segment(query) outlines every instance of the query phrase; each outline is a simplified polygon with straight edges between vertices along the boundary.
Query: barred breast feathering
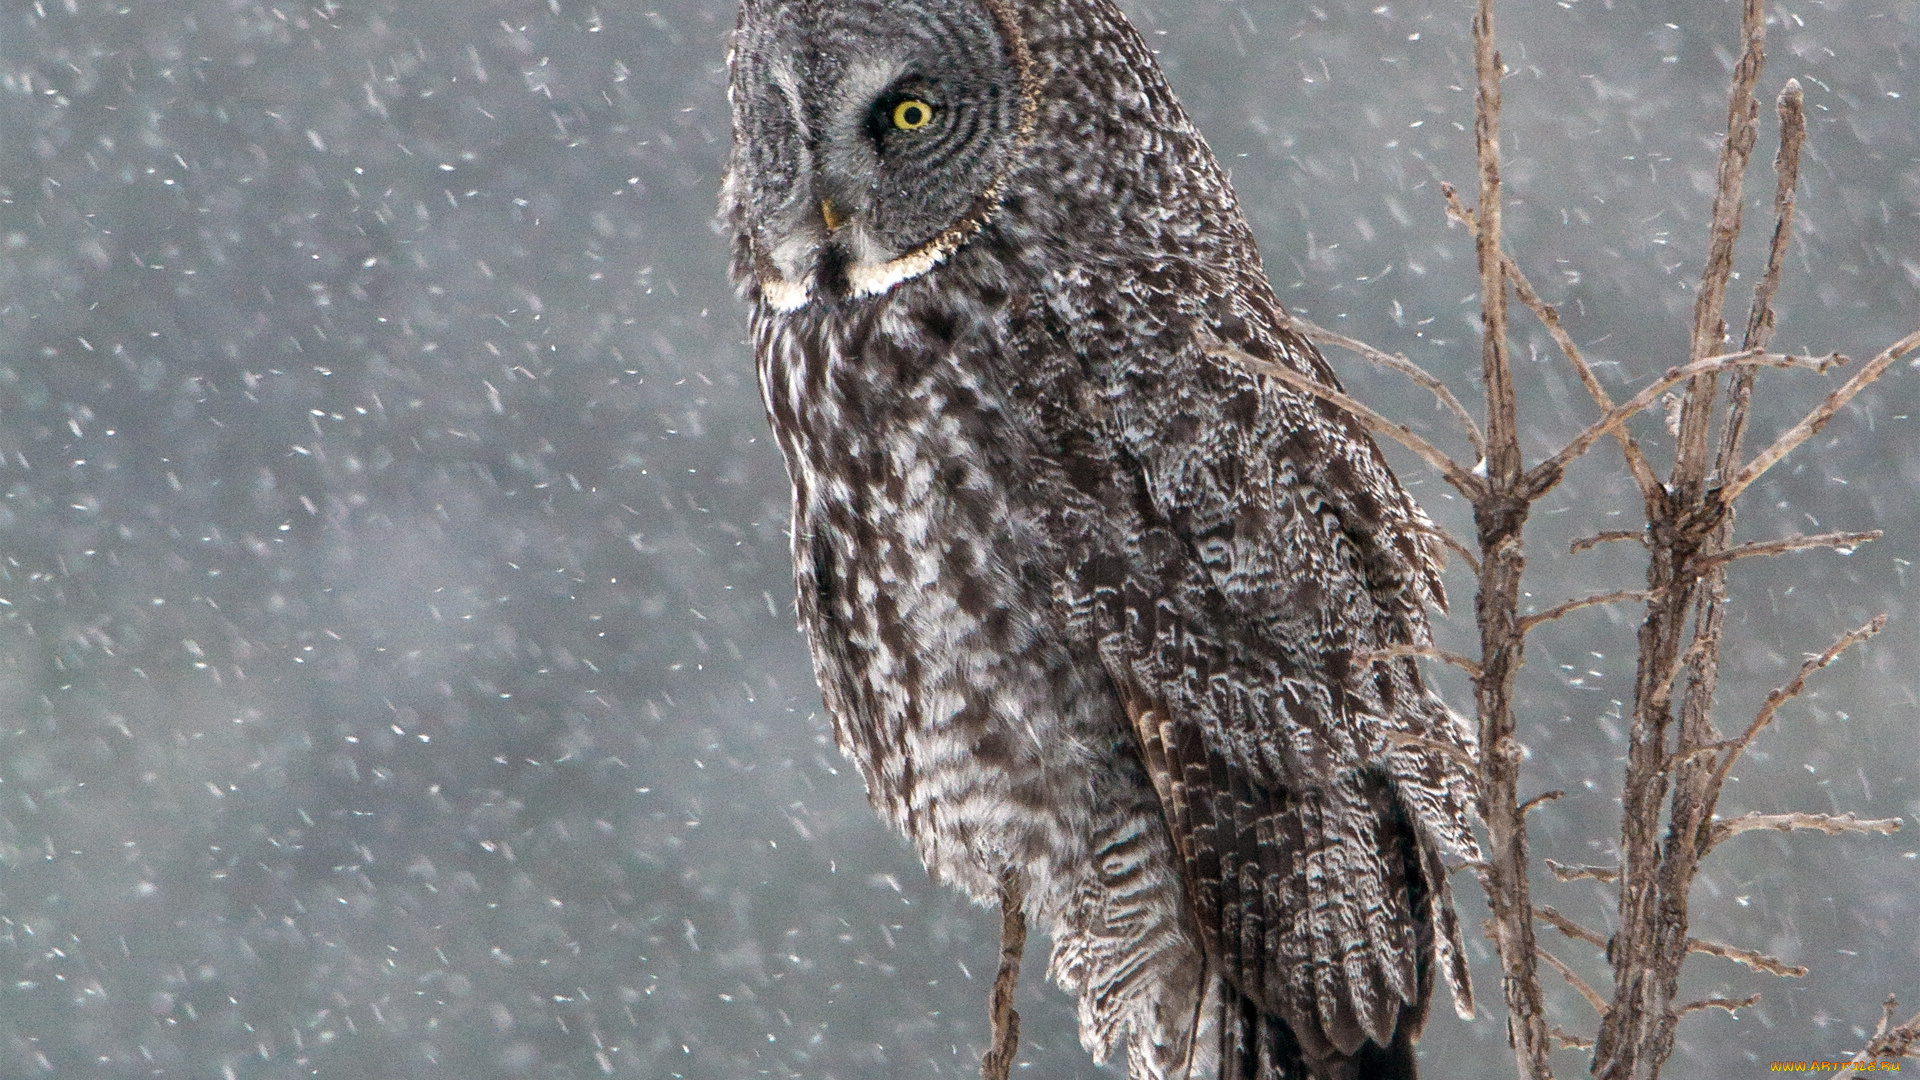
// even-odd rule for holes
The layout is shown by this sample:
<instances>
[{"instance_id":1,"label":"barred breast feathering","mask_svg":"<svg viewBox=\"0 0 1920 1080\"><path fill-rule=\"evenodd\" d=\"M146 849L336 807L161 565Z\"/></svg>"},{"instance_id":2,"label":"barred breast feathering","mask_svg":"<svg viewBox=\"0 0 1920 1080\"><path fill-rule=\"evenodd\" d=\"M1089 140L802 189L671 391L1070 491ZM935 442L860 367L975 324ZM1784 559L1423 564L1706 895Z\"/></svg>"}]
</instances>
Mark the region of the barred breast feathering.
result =
<instances>
[{"instance_id":1,"label":"barred breast feathering","mask_svg":"<svg viewBox=\"0 0 1920 1080\"><path fill-rule=\"evenodd\" d=\"M1373 659L1386 645L1426 643L1428 606L1444 603L1431 527L1357 423L1323 403L1221 357L1221 345L1334 382L1313 345L1289 331L1224 174L1176 102L1143 42L1108 0L745 0L730 58L735 143L722 197L768 413L793 480L797 605L841 748L857 763L875 807L905 833L934 875L988 901L1008 870L1024 880L1028 913L1055 941L1050 976L1078 999L1083 1043L1101 1058L1123 1046L1134 1078L1413 1077L1414 1047L1437 975L1465 1015L1472 1007L1445 862L1478 858L1470 823L1472 734L1425 686L1412 658Z\"/></svg>"}]
</instances>

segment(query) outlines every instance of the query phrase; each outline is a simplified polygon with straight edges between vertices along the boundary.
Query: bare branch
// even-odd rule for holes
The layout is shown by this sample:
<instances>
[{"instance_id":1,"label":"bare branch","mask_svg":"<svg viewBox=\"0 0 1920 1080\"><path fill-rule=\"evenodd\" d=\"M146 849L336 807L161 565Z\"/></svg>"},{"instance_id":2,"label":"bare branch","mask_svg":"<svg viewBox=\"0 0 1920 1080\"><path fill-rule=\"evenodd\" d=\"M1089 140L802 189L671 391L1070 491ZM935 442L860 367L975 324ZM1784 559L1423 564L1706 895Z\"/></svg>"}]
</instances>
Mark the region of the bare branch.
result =
<instances>
[{"instance_id":1,"label":"bare branch","mask_svg":"<svg viewBox=\"0 0 1920 1080\"><path fill-rule=\"evenodd\" d=\"M1617 867L1563 864L1551 859L1545 859L1545 864L1556 879L1564 883L1585 879L1610 883L1618 881L1620 872Z\"/></svg>"},{"instance_id":2,"label":"bare branch","mask_svg":"<svg viewBox=\"0 0 1920 1080\"><path fill-rule=\"evenodd\" d=\"M1617 541L1635 541L1646 547L1647 541L1645 530L1636 531L1619 530L1599 532L1593 536L1577 539L1570 544L1570 554L1577 554L1598 546L1603 543Z\"/></svg>"},{"instance_id":3,"label":"bare branch","mask_svg":"<svg viewBox=\"0 0 1920 1080\"><path fill-rule=\"evenodd\" d=\"M1518 814L1523 817L1541 806L1564 797L1565 792L1561 790L1550 790L1534 796L1518 806Z\"/></svg>"},{"instance_id":4,"label":"bare branch","mask_svg":"<svg viewBox=\"0 0 1920 1080\"><path fill-rule=\"evenodd\" d=\"M1586 928L1563 915L1551 906L1538 906L1534 908L1535 917L1553 926L1568 938L1585 942L1603 951L1607 949L1607 940L1596 932Z\"/></svg>"},{"instance_id":5,"label":"bare branch","mask_svg":"<svg viewBox=\"0 0 1920 1080\"><path fill-rule=\"evenodd\" d=\"M1557 310L1540 297L1511 255L1502 250L1503 269L1517 296L1536 316L1554 340L1602 412L1610 411L1615 405L1601 385L1575 343L1560 323ZM1653 498L1659 489L1659 483L1638 444L1623 426L1614 430L1632 474L1646 497ZM1477 236L1478 224L1473 211L1463 206L1453 185L1443 182L1440 186L1449 208L1449 215L1458 220Z\"/></svg>"},{"instance_id":6,"label":"bare branch","mask_svg":"<svg viewBox=\"0 0 1920 1080\"><path fill-rule=\"evenodd\" d=\"M1653 593L1647 590L1623 590L1610 593L1594 595L1565 602L1541 613L1522 617L1519 621L1522 632L1580 609L1604 604L1628 601L1644 602L1652 597Z\"/></svg>"},{"instance_id":7,"label":"bare branch","mask_svg":"<svg viewBox=\"0 0 1920 1080\"><path fill-rule=\"evenodd\" d=\"M1690 952L1716 956L1735 961L1755 970L1783 977L1804 977L1809 969L1803 966L1790 964L1772 956L1741 948L1695 938L1688 938L1688 948Z\"/></svg>"},{"instance_id":8,"label":"bare branch","mask_svg":"<svg viewBox=\"0 0 1920 1080\"><path fill-rule=\"evenodd\" d=\"M1884 534L1880 529L1861 532L1837 532L1789 537L1776 540L1751 542L1739 545L1700 559L1696 565L1706 568L1721 565L1741 558L1772 555L1818 547L1839 548L1846 554L1859 545L1880 539Z\"/></svg>"},{"instance_id":9,"label":"bare branch","mask_svg":"<svg viewBox=\"0 0 1920 1080\"><path fill-rule=\"evenodd\" d=\"M1389 420L1352 397L1291 368L1255 357L1239 349L1217 344L1206 348L1208 355L1229 359L1253 372L1273 378L1293 388L1318 397L1351 414L1368 430L1389 436L1410 449L1438 471L1470 500L1477 498L1484 487L1482 481L1405 425Z\"/></svg>"},{"instance_id":10,"label":"bare branch","mask_svg":"<svg viewBox=\"0 0 1920 1080\"><path fill-rule=\"evenodd\" d=\"M1359 659L1365 664L1407 657L1416 657L1442 661L1458 668L1477 679L1481 674L1480 665L1465 656L1429 646L1397 644L1365 654Z\"/></svg>"},{"instance_id":11,"label":"bare branch","mask_svg":"<svg viewBox=\"0 0 1920 1080\"><path fill-rule=\"evenodd\" d=\"M1758 135L1758 103L1752 94L1764 62L1764 14L1760 0L1750 0L1744 5L1742 55L1736 65L1729 94L1726 133L1719 157L1708 252L1696 298L1688 359L1697 360L1723 347L1727 333L1723 316L1726 287L1732 271L1735 243L1741 230L1743 178ZM1714 404L1715 378L1708 373L1692 380L1683 399L1671 487L1689 502L1696 496L1708 472L1708 437Z\"/></svg>"},{"instance_id":12,"label":"bare branch","mask_svg":"<svg viewBox=\"0 0 1920 1080\"><path fill-rule=\"evenodd\" d=\"M1725 547L1730 526L1725 506L1703 498L1704 482L1714 464L1708 445L1715 405L1717 374L1707 370L1690 379L1680 402L1672 471L1658 498L1647 500L1651 560L1646 585L1657 593L1642 626L1623 797L1618 927L1610 957L1615 971L1614 1000L1598 1034L1591 1072L1600 1080L1657 1076L1672 1052L1679 1016L1673 1004L1687 950L1688 895L1704 845L1696 839L1693 823L1711 812L1699 809L1700 762L1676 775L1665 770L1674 715L1670 684L1687 660L1675 660L1692 614L1693 644L1685 650L1693 675L1681 713L1678 746L1683 750L1714 738L1706 704L1716 686L1721 641L1717 578L1702 582L1690 564L1702 544L1710 551ZM1764 0L1743 0L1741 57L1735 67L1714 199L1708 255L1694 309L1688 354L1690 367L1724 346L1723 304L1741 219L1743 173L1756 140L1758 106L1751 94L1764 60ZM1664 801L1671 813L1663 852L1658 840Z\"/></svg>"},{"instance_id":13,"label":"bare branch","mask_svg":"<svg viewBox=\"0 0 1920 1080\"><path fill-rule=\"evenodd\" d=\"M1478 224L1475 235L1480 282L1483 341L1483 385L1487 401L1487 474L1495 489L1512 484L1523 473L1517 437L1515 389L1512 380L1508 337L1506 281L1504 271L1500 145L1501 81L1505 69L1494 43L1492 0L1479 0L1473 26L1476 74L1475 135L1478 170Z\"/></svg>"},{"instance_id":14,"label":"bare branch","mask_svg":"<svg viewBox=\"0 0 1920 1080\"><path fill-rule=\"evenodd\" d=\"M1721 504L1730 504L1760 476L1828 423L1840 409L1863 389L1879 378L1894 362L1920 346L1920 329L1883 350L1844 385L1831 392L1825 400L1791 429L1782 435L1744 467L1737 476L1719 491Z\"/></svg>"},{"instance_id":15,"label":"bare branch","mask_svg":"<svg viewBox=\"0 0 1920 1080\"><path fill-rule=\"evenodd\" d=\"M1806 137L1806 128L1802 89L1797 79L1788 79L1777 100L1776 106L1780 129L1780 145L1775 158L1776 185L1775 206L1776 220L1770 245L1768 266L1755 290L1744 345L1749 348L1764 348L1771 336L1774 320L1771 304L1779 283L1794 216L1801 151Z\"/></svg>"},{"instance_id":16,"label":"bare branch","mask_svg":"<svg viewBox=\"0 0 1920 1080\"><path fill-rule=\"evenodd\" d=\"M1837 815L1814 813L1789 812L1774 814L1748 813L1734 818L1715 820L1709 845L1716 846L1732 836L1749 831L1770 830L1785 832L1799 830L1817 830L1833 836L1851 832L1890 835L1903 827L1901 818L1861 819L1852 813Z\"/></svg>"},{"instance_id":17,"label":"bare branch","mask_svg":"<svg viewBox=\"0 0 1920 1080\"><path fill-rule=\"evenodd\" d=\"M1548 1034L1564 1049L1590 1051L1594 1045L1593 1040L1574 1035L1555 1025Z\"/></svg>"},{"instance_id":18,"label":"bare branch","mask_svg":"<svg viewBox=\"0 0 1920 1080\"><path fill-rule=\"evenodd\" d=\"M1746 998L1737 1000L1716 997L1685 1003L1675 1010L1679 1016L1710 1008L1718 1008L1726 1010L1731 1014L1737 1015L1736 1010L1742 1007L1749 1007L1758 1003L1761 998L1760 993L1755 993Z\"/></svg>"},{"instance_id":19,"label":"bare branch","mask_svg":"<svg viewBox=\"0 0 1920 1080\"><path fill-rule=\"evenodd\" d=\"M1007 1080L1019 1049L1020 1016L1013 1006L1027 931L1023 909L1025 886L1016 870L1009 868L1002 873L1000 888L1002 921L999 969L992 988L990 1000L991 1044L981 1061L980 1080Z\"/></svg>"},{"instance_id":20,"label":"bare branch","mask_svg":"<svg viewBox=\"0 0 1920 1080\"><path fill-rule=\"evenodd\" d=\"M1434 394L1439 403L1454 415L1472 446L1477 459L1485 456L1485 440L1477 424L1451 391L1442 381L1413 362L1403 354L1390 354L1367 343L1315 324L1295 314L1287 313L1287 318L1293 329L1320 344L1336 346L1355 353L1375 365L1399 371Z\"/></svg>"},{"instance_id":21,"label":"bare branch","mask_svg":"<svg viewBox=\"0 0 1920 1080\"><path fill-rule=\"evenodd\" d=\"M1797 80L1789 79L1778 99L1777 109L1780 125L1780 145L1774 162L1776 174L1775 226L1771 241L1767 268L1755 290L1743 344L1744 348L1764 349L1772 339L1775 315L1772 306L1791 233L1801 152L1806 133L1802 93ZM1744 438L1757 371L1750 369L1735 373L1728 389L1728 405L1715 467L1716 476L1723 480L1739 453Z\"/></svg>"},{"instance_id":22,"label":"bare branch","mask_svg":"<svg viewBox=\"0 0 1920 1080\"><path fill-rule=\"evenodd\" d=\"M1426 531L1440 540L1442 544L1455 554L1477 575L1480 567L1479 560L1472 550L1450 533L1436 525Z\"/></svg>"},{"instance_id":23,"label":"bare branch","mask_svg":"<svg viewBox=\"0 0 1920 1080\"><path fill-rule=\"evenodd\" d=\"M1762 730L1770 724L1781 706L1803 692L1808 678L1815 672L1831 664L1849 648L1878 634L1886 626L1887 615L1883 613L1864 625L1844 634L1822 654L1807 661L1793 679L1769 693L1753 721L1741 735L1727 744L1727 752L1715 768L1706 791L1716 796L1736 761Z\"/></svg>"},{"instance_id":24,"label":"bare branch","mask_svg":"<svg viewBox=\"0 0 1920 1080\"><path fill-rule=\"evenodd\" d=\"M1563 962L1546 950L1536 946L1536 955L1558 971L1567 982L1587 1000L1600 1016L1605 1017L1609 1010L1608 1003L1590 985Z\"/></svg>"},{"instance_id":25,"label":"bare branch","mask_svg":"<svg viewBox=\"0 0 1920 1080\"><path fill-rule=\"evenodd\" d=\"M1671 369L1633 397L1590 425L1553 456L1537 464L1529 471L1524 488L1534 500L1553 488L1569 463L1589 450L1594 443L1658 400L1672 386L1698 376L1745 366L1808 367L1807 358L1752 350L1744 350L1705 358ZM1920 344L1920 331L1911 338L1908 349ZM1731 500L1723 494L1722 502Z\"/></svg>"}]
</instances>

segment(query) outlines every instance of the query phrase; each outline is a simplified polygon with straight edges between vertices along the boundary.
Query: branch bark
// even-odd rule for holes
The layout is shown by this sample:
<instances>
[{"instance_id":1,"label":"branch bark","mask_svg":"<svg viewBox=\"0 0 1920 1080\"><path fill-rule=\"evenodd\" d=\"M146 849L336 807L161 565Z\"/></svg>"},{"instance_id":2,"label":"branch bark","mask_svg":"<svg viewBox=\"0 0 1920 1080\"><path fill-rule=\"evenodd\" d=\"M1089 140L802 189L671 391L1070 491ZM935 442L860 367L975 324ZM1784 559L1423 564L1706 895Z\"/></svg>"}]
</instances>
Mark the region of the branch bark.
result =
<instances>
[{"instance_id":1,"label":"branch bark","mask_svg":"<svg viewBox=\"0 0 1920 1080\"><path fill-rule=\"evenodd\" d=\"M1027 931L1023 908L1025 892L1024 883L1015 869L1009 867L1001 877L1000 898L1002 918L1000 960L990 999L991 1043L981 1062L980 1080L1007 1080L1019 1049L1020 1015L1013 1007Z\"/></svg>"},{"instance_id":2,"label":"branch bark","mask_svg":"<svg viewBox=\"0 0 1920 1080\"><path fill-rule=\"evenodd\" d=\"M1702 498L1710 462L1708 439L1715 403L1716 373L1704 371L1690 379L1682 399L1673 467L1665 487L1646 501L1649 549L1647 614L1639 635L1639 655L1623 797L1618 928L1609 954L1615 977L1613 1001L1597 1035L1592 1071L1599 1080L1656 1080L1672 1051L1681 1010L1674 1007L1681 967L1688 954L1688 907L1692 882L1707 847L1703 834L1713 800L1704 793L1711 767L1691 750L1716 740L1711 723L1724 615L1724 569L1703 569L1697 559L1725 549L1731 536L1730 500ZM1729 93L1726 136L1720 156L1706 266L1696 300L1689 353L1691 367L1723 347L1726 333L1722 310L1741 220L1742 178L1757 136L1758 107L1752 93L1764 61L1765 20L1762 0L1744 0L1741 51ZM1683 665L1690 676L1678 720L1678 767L1669 772L1674 682ZM1728 462L1738 449L1739 424L1724 430L1718 460ZM1659 834L1670 785L1672 796L1664 845ZM1743 352L1764 355L1764 341L1749 340Z\"/></svg>"},{"instance_id":3,"label":"branch bark","mask_svg":"<svg viewBox=\"0 0 1920 1080\"><path fill-rule=\"evenodd\" d=\"M1647 601L1651 595L1645 590L1623 590L1570 600L1538 614L1522 617L1520 624L1524 631L1546 622L1560 618L1567 614L1587 607L1626 601Z\"/></svg>"},{"instance_id":4,"label":"branch bark","mask_svg":"<svg viewBox=\"0 0 1920 1080\"><path fill-rule=\"evenodd\" d=\"M1881 539L1884 534L1880 529L1862 532L1836 532L1790 537L1775 540L1751 542L1735 546L1702 558L1700 564L1706 567L1717 567L1740 558L1772 555L1818 547L1839 548L1846 554L1859 545Z\"/></svg>"},{"instance_id":5,"label":"branch bark","mask_svg":"<svg viewBox=\"0 0 1920 1080\"><path fill-rule=\"evenodd\" d=\"M1804 966L1789 964L1773 956L1733 946L1691 938L1688 943L1689 952L1717 956L1740 963L1754 970L1785 977L1804 977L1809 969Z\"/></svg>"},{"instance_id":6,"label":"branch bark","mask_svg":"<svg viewBox=\"0 0 1920 1080\"><path fill-rule=\"evenodd\" d=\"M1544 958L1578 986L1585 984L1538 947L1533 924L1525 816L1519 805L1519 767L1523 752L1515 736L1514 688L1524 656L1525 635L1517 616L1524 566L1522 531L1534 497L1525 489L1508 340L1506 260L1502 245L1502 197L1499 137L1503 65L1494 43L1493 0L1479 0L1472 28L1476 76L1475 136L1479 181L1475 236L1481 295L1483 383L1486 400L1484 486L1472 500L1481 558L1475 608L1481 647L1481 673L1474 679L1481 751L1479 766L1481 816L1488 829L1485 883L1499 957L1512 1046L1520 1075L1535 1080L1551 1080L1550 1056L1552 1049L1537 965Z\"/></svg>"},{"instance_id":7,"label":"branch bark","mask_svg":"<svg viewBox=\"0 0 1920 1080\"><path fill-rule=\"evenodd\" d=\"M1813 830L1835 835L1853 832L1889 835L1902 829L1901 818L1861 819L1851 813L1836 815L1816 813L1789 812L1774 814L1750 813L1733 818L1717 820L1712 825L1710 844L1716 846L1735 835L1749 831L1764 830L1782 831Z\"/></svg>"}]
</instances>

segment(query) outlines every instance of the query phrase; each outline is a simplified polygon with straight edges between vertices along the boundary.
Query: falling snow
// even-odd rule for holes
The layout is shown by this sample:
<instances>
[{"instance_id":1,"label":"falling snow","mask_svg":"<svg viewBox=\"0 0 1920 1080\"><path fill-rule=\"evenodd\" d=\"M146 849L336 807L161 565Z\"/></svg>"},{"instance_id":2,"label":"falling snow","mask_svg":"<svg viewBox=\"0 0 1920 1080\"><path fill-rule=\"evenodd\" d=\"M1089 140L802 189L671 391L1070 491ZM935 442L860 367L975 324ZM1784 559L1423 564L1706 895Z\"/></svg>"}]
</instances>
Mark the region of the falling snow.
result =
<instances>
[{"instance_id":1,"label":"falling snow","mask_svg":"<svg viewBox=\"0 0 1920 1080\"><path fill-rule=\"evenodd\" d=\"M712 212L729 129L723 90L729 3L475 3L19 0L0 17L0 1076L846 1078L974 1075L998 923L933 885L872 815L829 738L789 600L786 481L768 438ZM1741 536L1880 527L1889 536L1852 554L1803 553L1736 571L1721 721L1729 726L1837 632L1888 610L1888 632L1823 675L1744 764L1726 811L1802 809L1909 818L1895 838L1748 834L1715 858L1694 897L1695 932L1812 966L1789 985L1707 958L1689 970L1692 990L1767 995L1758 1008L1688 1019L1676 1065L1689 1075L1743 1077L1769 1059L1835 1058L1856 1045L1889 990L1919 1002L1920 617L1907 586L1920 528L1920 374L1901 367L1752 492ZM1470 396L1478 359L1473 245L1443 219L1440 181L1472 188L1470 61L1462 5L1196 0L1128 6L1238 187L1283 299L1319 322L1408 354ZM1642 386L1684 349L1738 11L1727 2L1659 6L1564 0L1504 5L1510 245L1614 389ZM1865 357L1920 322L1920 17L1906 0L1773 6L1765 93L1795 75L1806 88L1812 140L1777 344ZM1587 610L1535 636L1520 698L1529 783L1570 793L1533 816L1535 852L1575 864L1607 862L1634 659L1631 609ZM1639 583L1635 544L1565 555L1572 539L1638 524L1631 486L1603 449L1540 509L1531 533L1532 604ZM1591 406L1542 331L1516 318L1527 448L1537 455L1591 419ZM1031 1075L1092 1077L1067 1001L1032 977L1021 991ZM1422 1047L1434 1076L1504 1075L1510 1062L1497 1004L1472 1025L1437 1016ZM1465 453L1429 401L1339 355L1354 392ZM1735 305L1743 306L1769 219L1771 134L1763 124ZM1767 372L1754 431L1777 432L1820 392L1817 376ZM1468 536L1467 511L1413 460L1395 462L1441 523ZM1604 926L1607 894L1594 882L1539 886L1547 903ZM1471 645L1469 581L1456 567L1443 645ZM1550 985L1555 1023L1589 1028L1584 1002ZM1497 970L1479 948L1481 999L1497 1003ZM1605 971L1578 945L1558 951L1598 981Z\"/></svg>"}]
</instances>

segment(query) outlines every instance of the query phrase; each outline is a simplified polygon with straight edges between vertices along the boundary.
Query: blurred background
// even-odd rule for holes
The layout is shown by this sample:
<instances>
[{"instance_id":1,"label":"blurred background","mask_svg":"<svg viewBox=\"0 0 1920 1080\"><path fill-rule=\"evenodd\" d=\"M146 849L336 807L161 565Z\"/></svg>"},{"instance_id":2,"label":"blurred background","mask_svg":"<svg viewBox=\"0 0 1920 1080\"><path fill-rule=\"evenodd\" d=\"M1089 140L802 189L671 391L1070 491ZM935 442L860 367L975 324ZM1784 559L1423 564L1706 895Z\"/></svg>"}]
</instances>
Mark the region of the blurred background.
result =
<instances>
[{"instance_id":1,"label":"blurred background","mask_svg":"<svg viewBox=\"0 0 1920 1080\"><path fill-rule=\"evenodd\" d=\"M0 17L0 1077L972 1077L983 1041L998 919L931 884L833 748L791 609L786 478L766 430L713 206L729 130L723 82L731 6L720 0L257 3L250 0L20 0ZM1719 722L1730 728L1836 634L1889 611L1889 630L1818 677L1742 765L1722 812L1812 810L1907 818L1897 837L1747 834L1721 848L1693 896L1694 932L1810 965L1808 978L1779 981L1709 957L1691 962L1687 995L1765 993L1758 1007L1685 1020L1675 1074L1745 1078L1775 1059L1837 1059L1857 1049L1889 990L1919 1007L1920 621L1909 582L1920 541L1920 374L1904 362L1749 494L1739 537L1880 527L1888 538L1850 555L1814 551L1737 567ZM1473 189L1467 4L1194 0L1126 5L1235 181L1283 301L1313 319L1410 355L1477 401L1477 287L1471 241L1445 222L1439 180ZM1732 2L1530 1L1503 5L1509 245L1620 397L1683 356L1739 19ZM1791 76L1805 85L1811 133L1776 345L1866 358L1920 321L1920 9L1907 0L1837 0L1771 6L1764 102ZM1534 636L1520 701L1530 787L1569 793L1532 817L1536 854L1578 864L1611 860L1636 610L1584 611ZM1639 585L1644 559L1634 544L1568 555L1571 539L1641 523L1615 448L1602 444L1538 510L1529 532L1532 603ZM1537 326L1515 307L1526 448L1536 458L1593 417L1593 406ZM1511 1076L1496 968L1477 942L1478 1021L1437 1008L1422 1049L1429 1076ZM1096 1077L1035 940L1021 994L1024 1076ZM1357 395L1464 453L1444 415L1400 379L1333 355ZM1771 109L1748 182L1750 231L1728 308L1741 321L1771 223ZM1750 445L1771 439L1841 376L1766 372ZM1420 463L1389 447L1406 480L1443 525L1470 536L1462 506ZM1540 878L1538 900L1606 928L1609 890ZM1443 645L1472 648L1470 579L1455 565ZM1553 1023L1591 1033L1589 1007L1546 972ZM1605 987L1593 950L1552 937L1547 946ZM1463 874L1461 907L1476 922L1484 900Z\"/></svg>"}]
</instances>

